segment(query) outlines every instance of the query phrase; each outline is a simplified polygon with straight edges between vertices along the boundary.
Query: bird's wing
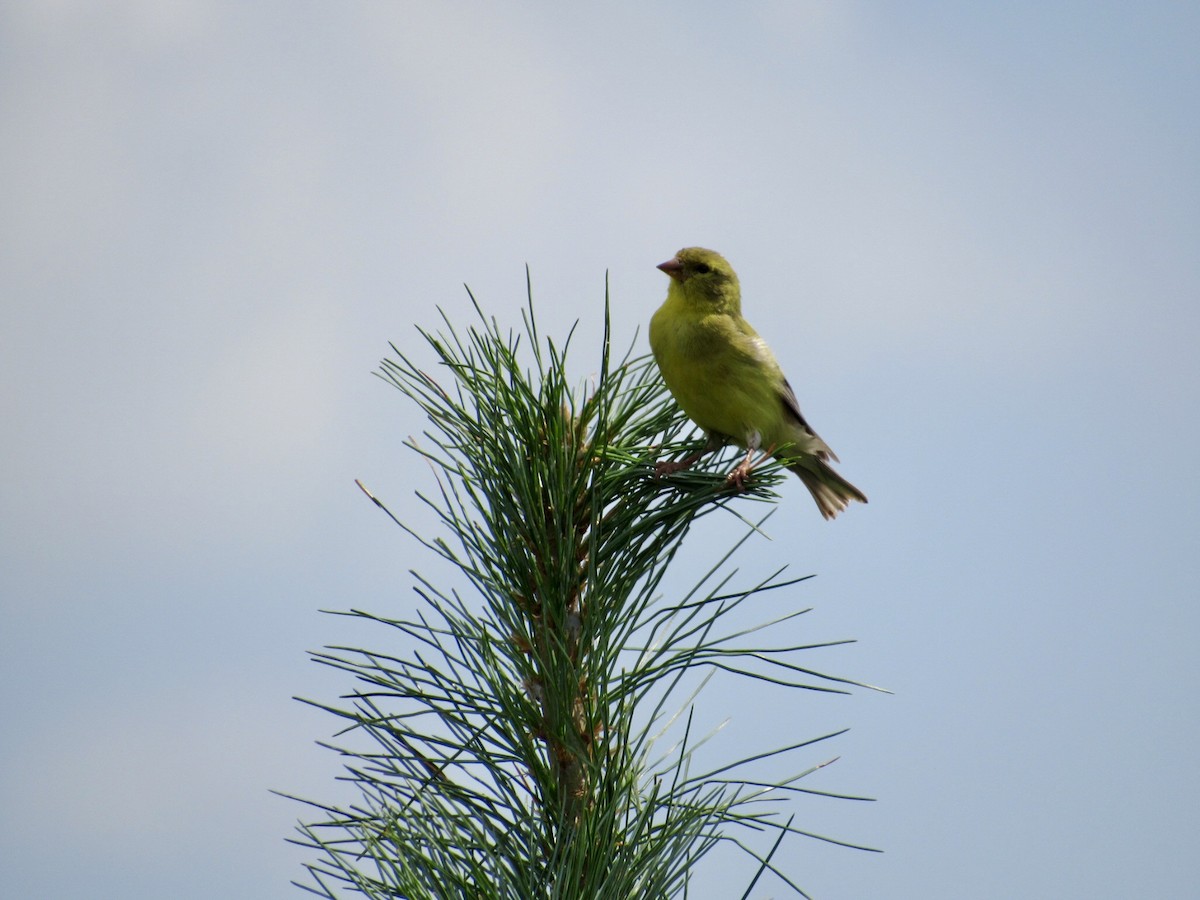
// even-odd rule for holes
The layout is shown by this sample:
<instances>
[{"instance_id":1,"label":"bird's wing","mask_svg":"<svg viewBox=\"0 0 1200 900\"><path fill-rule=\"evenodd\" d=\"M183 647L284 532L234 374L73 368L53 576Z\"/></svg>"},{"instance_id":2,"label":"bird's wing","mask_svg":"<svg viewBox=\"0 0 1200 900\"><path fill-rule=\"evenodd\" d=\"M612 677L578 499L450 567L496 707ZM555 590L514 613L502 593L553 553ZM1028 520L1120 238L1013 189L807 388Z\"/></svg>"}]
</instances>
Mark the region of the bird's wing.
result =
<instances>
[{"instance_id":1,"label":"bird's wing","mask_svg":"<svg viewBox=\"0 0 1200 900\"><path fill-rule=\"evenodd\" d=\"M809 448L812 453L823 461L838 461L836 456L808 423L801 412L796 396L768 345L743 318L739 324L740 344L744 352L756 359L759 363L778 374L778 396L783 406L786 417L814 438L815 447Z\"/></svg>"},{"instance_id":2,"label":"bird's wing","mask_svg":"<svg viewBox=\"0 0 1200 900\"><path fill-rule=\"evenodd\" d=\"M807 422L800 410L796 396L787 379L781 379L780 398L786 413L796 423L815 439L816 446L813 450L814 456L823 461L838 461L838 457Z\"/></svg>"}]
</instances>

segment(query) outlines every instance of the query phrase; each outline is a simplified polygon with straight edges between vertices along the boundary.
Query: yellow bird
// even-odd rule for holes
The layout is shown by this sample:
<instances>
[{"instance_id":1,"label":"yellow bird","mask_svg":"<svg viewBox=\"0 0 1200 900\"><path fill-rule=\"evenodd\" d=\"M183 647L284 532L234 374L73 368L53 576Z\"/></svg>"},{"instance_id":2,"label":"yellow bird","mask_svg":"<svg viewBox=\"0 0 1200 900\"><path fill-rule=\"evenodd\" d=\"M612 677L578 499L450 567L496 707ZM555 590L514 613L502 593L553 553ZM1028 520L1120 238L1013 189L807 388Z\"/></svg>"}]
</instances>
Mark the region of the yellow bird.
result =
<instances>
[{"instance_id":1,"label":"yellow bird","mask_svg":"<svg viewBox=\"0 0 1200 900\"><path fill-rule=\"evenodd\" d=\"M657 267L671 277L666 300L651 319L649 334L651 348L666 384L684 412L709 435L707 446L682 460L657 465L658 475L670 474L690 466L704 454L731 441L747 450L745 458L729 473L728 480L740 490L754 466L770 455L790 460L789 469L802 479L825 519L832 519L853 500L866 503L868 498L827 464L838 457L804 420L794 393L767 344L741 315L740 287L736 273L720 254L703 248L685 248Z\"/></svg>"}]
</instances>

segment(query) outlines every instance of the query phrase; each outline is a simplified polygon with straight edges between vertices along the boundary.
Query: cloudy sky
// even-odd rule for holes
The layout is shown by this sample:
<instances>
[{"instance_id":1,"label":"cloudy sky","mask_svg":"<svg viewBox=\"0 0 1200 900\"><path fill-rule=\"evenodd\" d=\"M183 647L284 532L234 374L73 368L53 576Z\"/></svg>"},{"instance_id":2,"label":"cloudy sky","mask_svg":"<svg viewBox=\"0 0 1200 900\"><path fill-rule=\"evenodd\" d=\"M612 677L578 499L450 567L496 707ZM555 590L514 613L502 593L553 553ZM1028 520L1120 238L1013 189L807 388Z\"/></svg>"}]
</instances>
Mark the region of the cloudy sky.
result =
<instances>
[{"instance_id":1,"label":"cloudy sky","mask_svg":"<svg viewBox=\"0 0 1200 900\"><path fill-rule=\"evenodd\" d=\"M593 365L608 272L617 335L630 342L666 292L656 265L685 244L718 248L740 271L747 315L773 344L807 414L872 502L825 524L798 482L788 485L767 539L751 541L738 562L747 573L820 574L778 601L814 609L797 627L804 640L859 639L813 663L897 692L753 704L721 684L700 699L733 756L849 725L814 787L877 796L877 804L798 803L800 826L885 849L877 856L799 840L785 845L792 875L820 900L1192 897L1197 879L1200 585L1197 446L1200 442L1200 9L1185 3L623 2L577 11L552 3L16 1L0 9L0 690L0 880L13 897L293 897L305 854L283 842L304 810L268 789L335 800L338 759L317 747L339 724L289 698L333 699L352 685L306 660L305 650L345 641L396 651L394 635L357 628L318 609L413 610L412 577L429 559L353 487L358 477L401 512L432 475L400 442L423 424L401 395L370 375L391 341L416 349L414 326L471 317L463 282L502 323L517 325L528 263L543 331L562 337L576 320L579 378ZM730 517L690 538L699 558L727 547L737 527ZM695 886L697 898L741 895L724 869ZM785 896L781 883L761 883L756 897Z\"/></svg>"}]
</instances>

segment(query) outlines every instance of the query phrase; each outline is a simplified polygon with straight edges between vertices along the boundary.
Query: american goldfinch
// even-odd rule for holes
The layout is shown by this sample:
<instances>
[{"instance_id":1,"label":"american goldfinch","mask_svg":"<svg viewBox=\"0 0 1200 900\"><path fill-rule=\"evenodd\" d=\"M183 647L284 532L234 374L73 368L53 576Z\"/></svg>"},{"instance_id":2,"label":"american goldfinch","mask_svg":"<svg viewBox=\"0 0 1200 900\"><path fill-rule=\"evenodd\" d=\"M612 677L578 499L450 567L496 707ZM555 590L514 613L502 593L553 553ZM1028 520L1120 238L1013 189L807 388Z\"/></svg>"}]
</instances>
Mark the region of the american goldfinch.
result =
<instances>
[{"instance_id":1,"label":"american goldfinch","mask_svg":"<svg viewBox=\"0 0 1200 900\"><path fill-rule=\"evenodd\" d=\"M744 459L729 473L728 480L740 490L754 465L771 455L794 461L788 468L802 479L825 519L832 519L853 500L867 503L867 496L827 465L838 458L803 418L795 395L767 344L741 315L740 288L736 273L720 254L703 248L685 248L657 267L671 277L666 300L650 320L649 342L666 384L684 412L709 435L706 447L680 461L658 464L658 474L668 474L690 466L705 453L730 441L748 450Z\"/></svg>"}]
</instances>

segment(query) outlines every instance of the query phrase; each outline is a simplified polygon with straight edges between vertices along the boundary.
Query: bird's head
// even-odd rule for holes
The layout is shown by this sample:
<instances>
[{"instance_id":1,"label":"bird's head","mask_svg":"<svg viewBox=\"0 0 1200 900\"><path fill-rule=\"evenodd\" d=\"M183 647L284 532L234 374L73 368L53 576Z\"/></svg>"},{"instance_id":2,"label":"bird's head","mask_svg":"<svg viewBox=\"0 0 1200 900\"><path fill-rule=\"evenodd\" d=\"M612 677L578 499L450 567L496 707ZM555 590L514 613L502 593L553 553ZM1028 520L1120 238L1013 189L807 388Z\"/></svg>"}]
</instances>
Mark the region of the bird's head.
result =
<instances>
[{"instance_id":1,"label":"bird's head","mask_svg":"<svg viewBox=\"0 0 1200 900\"><path fill-rule=\"evenodd\" d=\"M737 275L724 257L714 251L703 248L692 247L682 249L673 258L657 266L671 278L670 293L679 292L688 303L725 312L735 313L740 311L740 289Z\"/></svg>"}]
</instances>

